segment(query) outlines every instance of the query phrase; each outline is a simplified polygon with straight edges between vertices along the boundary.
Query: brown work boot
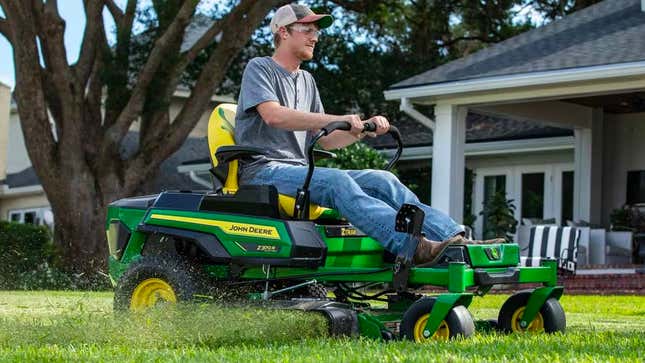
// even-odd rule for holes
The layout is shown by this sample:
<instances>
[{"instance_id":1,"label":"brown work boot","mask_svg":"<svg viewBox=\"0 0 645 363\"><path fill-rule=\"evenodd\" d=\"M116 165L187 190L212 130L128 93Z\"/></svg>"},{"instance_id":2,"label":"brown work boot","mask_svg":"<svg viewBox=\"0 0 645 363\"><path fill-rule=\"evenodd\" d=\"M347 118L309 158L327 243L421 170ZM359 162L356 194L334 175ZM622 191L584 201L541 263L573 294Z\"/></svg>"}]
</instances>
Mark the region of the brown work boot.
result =
<instances>
[{"instance_id":1,"label":"brown work boot","mask_svg":"<svg viewBox=\"0 0 645 363\"><path fill-rule=\"evenodd\" d=\"M449 245L453 244L450 240L446 240L442 242L438 242L427 240L426 238L420 237L413 259L413 263L418 266L431 266L437 263L439 259L439 257Z\"/></svg>"},{"instance_id":2,"label":"brown work boot","mask_svg":"<svg viewBox=\"0 0 645 363\"><path fill-rule=\"evenodd\" d=\"M506 239L502 238L497 238L486 240L474 240L466 238L463 235L459 234L447 240L452 242L450 244L463 245L478 245L497 244L501 244L508 243Z\"/></svg>"}]
</instances>

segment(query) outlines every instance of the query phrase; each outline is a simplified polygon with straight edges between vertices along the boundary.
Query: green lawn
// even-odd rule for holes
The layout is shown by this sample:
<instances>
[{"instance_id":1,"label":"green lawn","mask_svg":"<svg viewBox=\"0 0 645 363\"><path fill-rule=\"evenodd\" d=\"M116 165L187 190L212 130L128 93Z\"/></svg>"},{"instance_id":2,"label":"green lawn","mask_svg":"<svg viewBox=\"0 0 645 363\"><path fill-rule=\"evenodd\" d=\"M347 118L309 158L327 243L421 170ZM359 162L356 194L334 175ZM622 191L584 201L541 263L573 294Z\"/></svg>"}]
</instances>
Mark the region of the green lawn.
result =
<instances>
[{"instance_id":1,"label":"green lawn","mask_svg":"<svg viewBox=\"0 0 645 363\"><path fill-rule=\"evenodd\" d=\"M479 333L468 339L444 343L418 344L407 342L385 342L366 339L333 339L324 337L326 329L324 321L316 315L293 312L247 308L224 308L213 305L206 305L160 310L142 315L121 315L112 313L111 293L45 292L0 292L0 361L111 361L176 361L297 362L332 362L421 361L456 362L461 361L522 362L592 361L645 362L645 297L623 296L563 296L562 301L568 320L567 334L561 335L521 335L505 336L494 333ZM492 295L475 299L470 309L476 319L494 318L506 296Z\"/></svg>"}]
</instances>

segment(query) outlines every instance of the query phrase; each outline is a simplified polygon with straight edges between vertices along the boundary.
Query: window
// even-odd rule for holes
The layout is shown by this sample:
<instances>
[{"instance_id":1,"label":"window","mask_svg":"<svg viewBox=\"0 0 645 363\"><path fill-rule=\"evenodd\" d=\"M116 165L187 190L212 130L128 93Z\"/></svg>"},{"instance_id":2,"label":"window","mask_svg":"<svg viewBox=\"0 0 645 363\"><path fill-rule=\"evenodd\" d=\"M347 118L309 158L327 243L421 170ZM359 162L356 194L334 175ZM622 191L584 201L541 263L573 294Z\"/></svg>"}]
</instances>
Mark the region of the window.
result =
<instances>
[{"instance_id":1,"label":"window","mask_svg":"<svg viewBox=\"0 0 645 363\"><path fill-rule=\"evenodd\" d=\"M544 208L544 196L545 173L527 173L522 175L521 198L522 203L521 212L522 218L543 218Z\"/></svg>"},{"instance_id":2,"label":"window","mask_svg":"<svg viewBox=\"0 0 645 363\"><path fill-rule=\"evenodd\" d=\"M38 224L39 219L37 218L36 211L29 211L31 212L26 212L25 211L23 219L24 217L23 223L28 224Z\"/></svg>"},{"instance_id":3,"label":"window","mask_svg":"<svg viewBox=\"0 0 645 363\"><path fill-rule=\"evenodd\" d=\"M44 208L38 208L19 210L13 210L9 212L9 220L12 222L22 223L26 224L43 225L53 228L53 215L50 208L46 207Z\"/></svg>"},{"instance_id":4,"label":"window","mask_svg":"<svg viewBox=\"0 0 645 363\"><path fill-rule=\"evenodd\" d=\"M505 192L506 182L506 175L496 175L492 176L484 176L484 201L488 201L496 192Z\"/></svg>"},{"instance_id":5,"label":"window","mask_svg":"<svg viewBox=\"0 0 645 363\"><path fill-rule=\"evenodd\" d=\"M626 203L628 204L645 203L645 171L629 171L627 177L627 192Z\"/></svg>"},{"instance_id":6,"label":"window","mask_svg":"<svg viewBox=\"0 0 645 363\"><path fill-rule=\"evenodd\" d=\"M12 222L21 222L21 213L17 212L11 212L10 215L9 220Z\"/></svg>"},{"instance_id":7,"label":"window","mask_svg":"<svg viewBox=\"0 0 645 363\"><path fill-rule=\"evenodd\" d=\"M574 171L563 171L562 174L562 187L561 210L561 222L564 226L567 220L573 220L573 207L574 185Z\"/></svg>"}]
</instances>

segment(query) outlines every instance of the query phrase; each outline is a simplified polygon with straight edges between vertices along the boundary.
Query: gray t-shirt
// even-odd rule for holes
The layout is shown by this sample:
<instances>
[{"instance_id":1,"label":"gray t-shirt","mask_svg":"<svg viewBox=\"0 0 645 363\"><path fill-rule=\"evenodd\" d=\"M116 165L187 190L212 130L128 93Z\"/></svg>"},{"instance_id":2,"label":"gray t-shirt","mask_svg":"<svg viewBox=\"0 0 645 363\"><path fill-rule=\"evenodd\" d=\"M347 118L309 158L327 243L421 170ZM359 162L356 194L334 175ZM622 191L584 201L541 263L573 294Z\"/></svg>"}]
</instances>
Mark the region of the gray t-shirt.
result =
<instances>
[{"instance_id":1,"label":"gray t-shirt","mask_svg":"<svg viewBox=\"0 0 645 363\"><path fill-rule=\"evenodd\" d=\"M309 112L324 113L323 108L315 81L310 73L304 70L300 70L290 73L279 65L270 57L259 57L251 59L243 73L241 89L236 113L235 140L237 145L260 147L266 151L267 156L257 156L250 159L240 161L241 169L240 175L242 183L250 179L259 168L264 167L269 163L286 163L294 165L307 165L306 152L305 148L311 137L311 133L306 131L290 131L269 126L261 117L256 108L260 104L267 101L276 101L281 105L292 109Z\"/></svg>"}]
</instances>

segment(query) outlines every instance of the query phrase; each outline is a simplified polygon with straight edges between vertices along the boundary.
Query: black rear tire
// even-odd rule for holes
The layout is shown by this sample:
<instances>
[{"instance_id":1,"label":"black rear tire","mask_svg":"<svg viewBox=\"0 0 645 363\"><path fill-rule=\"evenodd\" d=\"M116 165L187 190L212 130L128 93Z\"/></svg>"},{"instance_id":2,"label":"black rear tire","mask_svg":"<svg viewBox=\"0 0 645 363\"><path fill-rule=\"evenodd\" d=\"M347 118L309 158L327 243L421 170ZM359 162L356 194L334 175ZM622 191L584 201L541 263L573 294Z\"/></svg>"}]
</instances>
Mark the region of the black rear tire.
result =
<instances>
[{"instance_id":1,"label":"black rear tire","mask_svg":"<svg viewBox=\"0 0 645 363\"><path fill-rule=\"evenodd\" d=\"M182 261L166 256L144 256L132 264L119 279L115 288L114 301L114 311L121 311L149 307L151 306L138 306L145 298L144 294L153 294L152 300L158 303L170 303L188 301L192 300L197 290L198 279L190 266ZM133 294L136 290L137 295L133 304ZM148 285L152 282L157 285ZM150 305L148 302L142 305ZM174 296L174 302L171 297Z\"/></svg>"},{"instance_id":2,"label":"black rear tire","mask_svg":"<svg viewBox=\"0 0 645 363\"><path fill-rule=\"evenodd\" d=\"M498 326L501 331L507 333L511 333L527 331L552 333L559 332L565 332L566 328L566 317L563 308L557 299L553 298L548 298L540 310L538 315L530 324L528 328L523 328L519 327L519 321L521 317L521 312L526 308L531 292L529 291L523 291L513 295L505 302L500 310L498 320Z\"/></svg>"},{"instance_id":3,"label":"black rear tire","mask_svg":"<svg viewBox=\"0 0 645 363\"><path fill-rule=\"evenodd\" d=\"M424 320L427 321L428 316L437 298L421 298L411 305L405 313L402 319L400 327L400 333L402 338L418 342L427 342L435 340L444 340L453 339L459 337L468 337L474 334L475 328L474 322L472 316L465 306L461 305L454 306L443 321L439 330L431 337L425 337L419 334L419 328L415 326L423 324Z\"/></svg>"}]
</instances>

